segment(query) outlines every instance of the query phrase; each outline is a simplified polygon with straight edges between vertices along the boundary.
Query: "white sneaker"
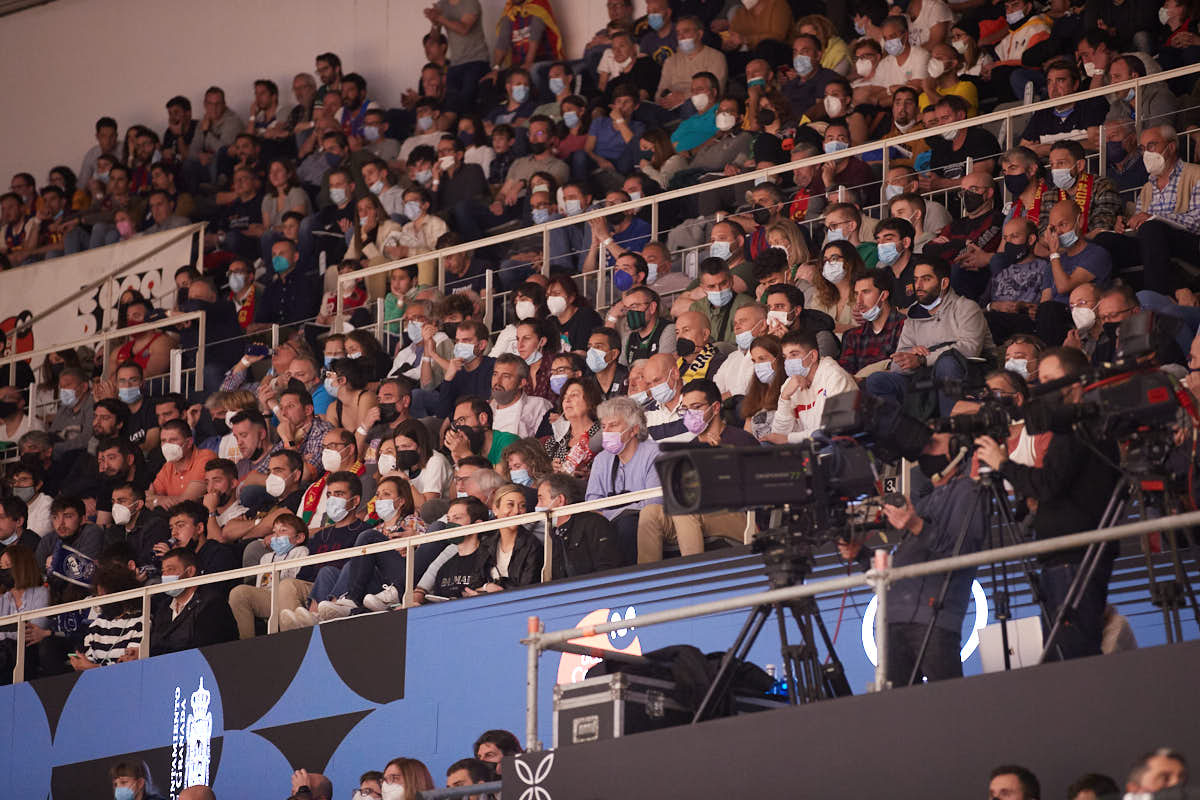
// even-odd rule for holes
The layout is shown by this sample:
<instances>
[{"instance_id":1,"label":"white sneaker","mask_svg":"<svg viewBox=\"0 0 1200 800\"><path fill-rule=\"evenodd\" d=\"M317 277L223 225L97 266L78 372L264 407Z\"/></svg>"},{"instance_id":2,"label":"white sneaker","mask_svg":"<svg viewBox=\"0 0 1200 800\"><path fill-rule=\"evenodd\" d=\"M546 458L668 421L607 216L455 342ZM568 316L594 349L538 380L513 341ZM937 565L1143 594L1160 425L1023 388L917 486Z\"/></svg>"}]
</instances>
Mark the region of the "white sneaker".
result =
<instances>
[{"instance_id":1,"label":"white sneaker","mask_svg":"<svg viewBox=\"0 0 1200 800\"><path fill-rule=\"evenodd\" d=\"M376 594L369 594L364 597L363 605L367 609L373 612L384 611L388 610L392 607L399 604L400 600L400 594L398 589L392 585L385 584L383 590Z\"/></svg>"},{"instance_id":2,"label":"white sneaker","mask_svg":"<svg viewBox=\"0 0 1200 800\"><path fill-rule=\"evenodd\" d=\"M290 610L295 618L298 628L303 627L311 627L316 625L318 621L316 617L307 607L303 606Z\"/></svg>"},{"instance_id":3,"label":"white sneaker","mask_svg":"<svg viewBox=\"0 0 1200 800\"><path fill-rule=\"evenodd\" d=\"M353 601L346 597L342 597L335 600L321 601L318 606L317 613L317 618L321 622L348 617L357 606Z\"/></svg>"},{"instance_id":4,"label":"white sneaker","mask_svg":"<svg viewBox=\"0 0 1200 800\"><path fill-rule=\"evenodd\" d=\"M280 631L289 631L298 629L301 626L293 610L289 609L284 609L279 612L278 627Z\"/></svg>"}]
</instances>

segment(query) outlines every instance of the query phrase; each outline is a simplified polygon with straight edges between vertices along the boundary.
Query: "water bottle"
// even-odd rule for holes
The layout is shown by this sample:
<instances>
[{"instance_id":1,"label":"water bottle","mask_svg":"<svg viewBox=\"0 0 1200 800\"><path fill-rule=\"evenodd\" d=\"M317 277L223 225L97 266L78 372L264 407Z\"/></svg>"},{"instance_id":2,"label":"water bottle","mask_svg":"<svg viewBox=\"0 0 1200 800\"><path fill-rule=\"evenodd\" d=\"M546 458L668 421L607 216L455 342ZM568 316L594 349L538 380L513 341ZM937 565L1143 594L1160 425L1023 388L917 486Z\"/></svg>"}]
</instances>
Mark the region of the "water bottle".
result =
<instances>
[{"instance_id":1,"label":"water bottle","mask_svg":"<svg viewBox=\"0 0 1200 800\"><path fill-rule=\"evenodd\" d=\"M767 692L768 697L777 698L783 700L788 700L788 691L786 679L786 672L777 675L776 665L768 664L765 669L769 676L774 679L772 686Z\"/></svg>"}]
</instances>

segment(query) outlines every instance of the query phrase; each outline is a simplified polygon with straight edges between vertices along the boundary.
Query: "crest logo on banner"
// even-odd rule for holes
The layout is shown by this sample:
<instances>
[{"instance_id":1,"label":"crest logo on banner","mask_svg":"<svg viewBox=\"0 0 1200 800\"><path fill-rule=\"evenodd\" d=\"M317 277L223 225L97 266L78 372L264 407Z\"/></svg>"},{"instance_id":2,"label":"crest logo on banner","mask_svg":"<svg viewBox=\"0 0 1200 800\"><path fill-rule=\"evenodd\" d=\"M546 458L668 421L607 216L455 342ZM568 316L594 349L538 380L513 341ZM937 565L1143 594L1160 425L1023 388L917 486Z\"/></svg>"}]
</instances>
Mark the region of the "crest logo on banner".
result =
<instances>
[{"instance_id":1,"label":"crest logo on banner","mask_svg":"<svg viewBox=\"0 0 1200 800\"><path fill-rule=\"evenodd\" d=\"M534 768L520 758L516 759L514 763L518 778L528 787L519 795L519 800L552 800L552 796L547 789L540 785L547 779L552 769L555 756L553 752L548 752Z\"/></svg>"},{"instance_id":2,"label":"crest logo on banner","mask_svg":"<svg viewBox=\"0 0 1200 800\"><path fill-rule=\"evenodd\" d=\"M170 796L175 799L183 788L198 785L208 785L211 756L211 742L213 719L210 708L211 696L209 691L205 689L201 676L198 688L191 696L191 710L187 712L187 704L183 701L181 688L176 686L173 719Z\"/></svg>"}]
</instances>

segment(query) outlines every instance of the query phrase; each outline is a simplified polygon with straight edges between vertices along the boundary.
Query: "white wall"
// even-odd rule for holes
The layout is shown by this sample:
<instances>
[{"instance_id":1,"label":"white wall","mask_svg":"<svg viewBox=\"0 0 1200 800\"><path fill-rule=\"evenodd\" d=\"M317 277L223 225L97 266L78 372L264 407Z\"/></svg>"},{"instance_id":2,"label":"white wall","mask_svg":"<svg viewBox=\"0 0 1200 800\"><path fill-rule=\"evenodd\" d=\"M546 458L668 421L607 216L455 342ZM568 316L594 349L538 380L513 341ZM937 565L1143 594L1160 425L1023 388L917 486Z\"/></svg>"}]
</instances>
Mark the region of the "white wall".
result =
<instances>
[{"instance_id":1,"label":"white wall","mask_svg":"<svg viewBox=\"0 0 1200 800\"><path fill-rule=\"evenodd\" d=\"M224 87L230 105L244 117L250 104L254 78L271 78L281 87L281 100L289 102L292 75L313 68L316 52L338 52L346 69L366 77L370 96L388 106L398 105L403 90L414 86L424 56L420 41L429 26L421 11L433 0L190 0L58 0L0 19L0 75L5 75L4 126L0 141L0 181L19 171L31 171L41 185L51 167L63 163L78 171L83 154L93 143L94 120L103 115L115 116L122 132L133 123L146 124L161 134L166 125L165 100L179 93L192 99L194 116L202 115L202 94L210 84ZM590 36L608 20L603 0L553 0L569 57L577 57ZM483 0L485 30L490 46L503 0Z\"/></svg>"}]
</instances>

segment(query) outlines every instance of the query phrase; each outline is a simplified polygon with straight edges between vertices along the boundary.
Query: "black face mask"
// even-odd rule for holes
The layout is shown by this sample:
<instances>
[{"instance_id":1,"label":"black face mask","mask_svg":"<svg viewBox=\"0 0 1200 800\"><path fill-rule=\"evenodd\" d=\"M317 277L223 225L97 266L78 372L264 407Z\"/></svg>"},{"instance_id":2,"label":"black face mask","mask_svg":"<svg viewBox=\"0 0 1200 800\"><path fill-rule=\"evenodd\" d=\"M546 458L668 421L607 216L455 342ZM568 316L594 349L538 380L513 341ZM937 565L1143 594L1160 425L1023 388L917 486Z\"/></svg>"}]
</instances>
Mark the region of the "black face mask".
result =
<instances>
[{"instance_id":1,"label":"black face mask","mask_svg":"<svg viewBox=\"0 0 1200 800\"><path fill-rule=\"evenodd\" d=\"M469 445L472 452L477 453L481 451L485 440L486 433L488 429L481 426L460 426L459 430L467 436ZM399 454L397 456L399 460Z\"/></svg>"},{"instance_id":2,"label":"black face mask","mask_svg":"<svg viewBox=\"0 0 1200 800\"><path fill-rule=\"evenodd\" d=\"M1022 193L1028 186L1030 182L1029 176L1024 173L1013 174L1005 175L1004 180L1006 186L1011 194L1018 195Z\"/></svg>"},{"instance_id":3,"label":"black face mask","mask_svg":"<svg viewBox=\"0 0 1200 800\"><path fill-rule=\"evenodd\" d=\"M5 417L5 418L14 414L20 409L17 403L9 401L0 401L0 417Z\"/></svg>"},{"instance_id":4,"label":"black face mask","mask_svg":"<svg viewBox=\"0 0 1200 800\"><path fill-rule=\"evenodd\" d=\"M949 465L951 459L947 454L935 455L922 454L918 460L918 464L921 470L927 477L931 478L939 473Z\"/></svg>"},{"instance_id":5,"label":"black face mask","mask_svg":"<svg viewBox=\"0 0 1200 800\"><path fill-rule=\"evenodd\" d=\"M15 587L15 582L12 577L11 570L7 568L0 569L0 590L7 591Z\"/></svg>"},{"instance_id":6,"label":"black face mask","mask_svg":"<svg viewBox=\"0 0 1200 800\"><path fill-rule=\"evenodd\" d=\"M385 405L381 404L379 407L379 413L380 421L385 424L390 424L399 417L399 412L395 404L389 404Z\"/></svg>"},{"instance_id":7,"label":"black face mask","mask_svg":"<svg viewBox=\"0 0 1200 800\"><path fill-rule=\"evenodd\" d=\"M448 322L443 324L443 330L450 339L455 339L456 333L459 323L455 322Z\"/></svg>"},{"instance_id":8,"label":"black face mask","mask_svg":"<svg viewBox=\"0 0 1200 800\"><path fill-rule=\"evenodd\" d=\"M685 338L678 338L676 344L676 354L681 357L686 357L692 355L696 350L696 346L694 342Z\"/></svg>"},{"instance_id":9,"label":"black face mask","mask_svg":"<svg viewBox=\"0 0 1200 800\"><path fill-rule=\"evenodd\" d=\"M771 212L769 208L760 206L757 206L753 208L752 216L756 224L760 226L766 225L769 221Z\"/></svg>"},{"instance_id":10,"label":"black face mask","mask_svg":"<svg viewBox=\"0 0 1200 800\"><path fill-rule=\"evenodd\" d=\"M1005 261L1010 264L1015 263L1025 258L1028 252L1028 246L1023 244L1018 244L1006 242L1001 252Z\"/></svg>"},{"instance_id":11,"label":"black face mask","mask_svg":"<svg viewBox=\"0 0 1200 800\"><path fill-rule=\"evenodd\" d=\"M396 450L396 461L397 469L404 471L409 471L418 465L420 458L420 452L413 450Z\"/></svg>"},{"instance_id":12,"label":"black face mask","mask_svg":"<svg viewBox=\"0 0 1200 800\"><path fill-rule=\"evenodd\" d=\"M964 210L968 213L973 213L979 210L985 201L985 197L972 191L960 190L960 196Z\"/></svg>"},{"instance_id":13,"label":"black face mask","mask_svg":"<svg viewBox=\"0 0 1200 800\"><path fill-rule=\"evenodd\" d=\"M776 119L776 113L771 109L760 109L757 113L757 121L760 127L767 127L775 123Z\"/></svg>"},{"instance_id":14,"label":"black face mask","mask_svg":"<svg viewBox=\"0 0 1200 800\"><path fill-rule=\"evenodd\" d=\"M545 142L531 142L529 146L530 152L534 155L543 155L547 150L549 145Z\"/></svg>"},{"instance_id":15,"label":"black face mask","mask_svg":"<svg viewBox=\"0 0 1200 800\"><path fill-rule=\"evenodd\" d=\"M1115 340L1118 334L1118 331L1120 324L1119 322L1110 322L1106 323L1103 323L1102 327L1103 335L1108 338Z\"/></svg>"},{"instance_id":16,"label":"black face mask","mask_svg":"<svg viewBox=\"0 0 1200 800\"><path fill-rule=\"evenodd\" d=\"M182 287L177 290L177 305L182 306L188 301L189 295L189 291L188 287Z\"/></svg>"},{"instance_id":17,"label":"black face mask","mask_svg":"<svg viewBox=\"0 0 1200 800\"><path fill-rule=\"evenodd\" d=\"M620 225L625 221L626 216L624 212L619 212L606 215L606 220L611 227L616 227Z\"/></svg>"}]
</instances>

